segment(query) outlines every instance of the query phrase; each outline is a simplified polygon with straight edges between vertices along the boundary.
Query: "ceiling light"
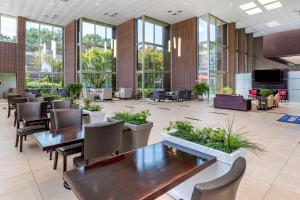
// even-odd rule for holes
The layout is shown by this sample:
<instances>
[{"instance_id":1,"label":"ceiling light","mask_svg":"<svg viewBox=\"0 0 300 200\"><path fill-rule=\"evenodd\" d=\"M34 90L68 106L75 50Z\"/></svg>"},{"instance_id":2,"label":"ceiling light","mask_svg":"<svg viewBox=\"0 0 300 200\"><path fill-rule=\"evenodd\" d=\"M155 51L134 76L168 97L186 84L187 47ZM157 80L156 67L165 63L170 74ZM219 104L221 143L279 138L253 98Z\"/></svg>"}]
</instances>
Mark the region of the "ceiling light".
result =
<instances>
[{"instance_id":1,"label":"ceiling light","mask_svg":"<svg viewBox=\"0 0 300 200\"><path fill-rule=\"evenodd\" d=\"M273 2L278 0L257 0L263 5L268 4Z\"/></svg>"},{"instance_id":2,"label":"ceiling light","mask_svg":"<svg viewBox=\"0 0 300 200\"><path fill-rule=\"evenodd\" d=\"M244 11L252 8L256 8L257 6L254 2L250 2L239 6L240 8L240 9L244 10Z\"/></svg>"},{"instance_id":3,"label":"ceiling light","mask_svg":"<svg viewBox=\"0 0 300 200\"><path fill-rule=\"evenodd\" d=\"M259 8L253 8L255 9L248 10L245 12L249 15L252 15L257 14L262 12L263 11Z\"/></svg>"},{"instance_id":4,"label":"ceiling light","mask_svg":"<svg viewBox=\"0 0 300 200\"><path fill-rule=\"evenodd\" d=\"M267 26L271 28L271 27L275 27L280 25L277 21L274 21L266 23L266 27Z\"/></svg>"},{"instance_id":5,"label":"ceiling light","mask_svg":"<svg viewBox=\"0 0 300 200\"><path fill-rule=\"evenodd\" d=\"M272 3L264 6L266 10L272 10L283 6L282 5L278 0L278 2Z\"/></svg>"}]
</instances>

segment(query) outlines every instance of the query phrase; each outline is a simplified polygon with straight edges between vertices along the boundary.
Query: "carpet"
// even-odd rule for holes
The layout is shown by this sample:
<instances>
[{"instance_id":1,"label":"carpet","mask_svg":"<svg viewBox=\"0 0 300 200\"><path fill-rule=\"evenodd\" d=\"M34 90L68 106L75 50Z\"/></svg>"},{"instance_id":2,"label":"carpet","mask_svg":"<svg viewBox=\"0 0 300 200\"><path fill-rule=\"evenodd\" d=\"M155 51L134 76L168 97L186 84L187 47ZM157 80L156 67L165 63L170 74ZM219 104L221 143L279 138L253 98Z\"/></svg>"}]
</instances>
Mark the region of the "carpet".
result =
<instances>
[{"instance_id":1,"label":"carpet","mask_svg":"<svg viewBox=\"0 0 300 200\"><path fill-rule=\"evenodd\" d=\"M300 116L286 115L285 115L279 119L278 120L278 121L283 122L291 123L300 124Z\"/></svg>"}]
</instances>

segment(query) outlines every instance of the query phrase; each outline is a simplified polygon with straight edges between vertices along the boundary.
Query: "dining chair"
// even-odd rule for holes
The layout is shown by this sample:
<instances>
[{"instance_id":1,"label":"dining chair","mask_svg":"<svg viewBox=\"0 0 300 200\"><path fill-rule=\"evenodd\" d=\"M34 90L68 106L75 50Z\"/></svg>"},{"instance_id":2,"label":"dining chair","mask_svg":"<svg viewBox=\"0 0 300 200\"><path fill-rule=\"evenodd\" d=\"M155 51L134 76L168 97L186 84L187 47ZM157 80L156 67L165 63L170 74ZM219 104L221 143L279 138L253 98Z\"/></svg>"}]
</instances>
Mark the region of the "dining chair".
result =
<instances>
[{"instance_id":1,"label":"dining chair","mask_svg":"<svg viewBox=\"0 0 300 200\"><path fill-rule=\"evenodd\" d=\"M48 102L48 109L52 109L52 101L54 101L54 96L46 96L45 98L44 96L44 101Z\"/></svg>"},{"instance_id":2,"label":"dining chair","mask_svg":"<svg viewBox=\"0 0 300 200\"><path fill-rule=\"evenodd\" d=\"M8 119L10 116L11 110L16 108L15 107L15 106L12 102L14 98L20 98L21 96L22 95L15 94L13 95L9 95L7 96L8 102L8 117L7 115Z\"/></svg>"},{"instance_id":3,"label":"dining chair","mask_svg":"<svg viewBox=\"0 0 300 200\"><path fill-rule=\"evenodd\" d=\"M40 111L41 107L41 103L39 102L31 102L29 103L19 103L16 105L17 117L17 127L16 140L15 147L18 147L19 139L20 141L20 152L22 152L23 148L23 140L26 136L31 135L37 132L45 131L49 130L48 129L46 122L43 123L41 122L37 124L24 124L24 122L22 127L20 127L20 122L21 122L26 118L40 118L41 113Z\"/></svg>"},{"instance_id":4,"label":"dining chair","mask_svg":"<svg viewBox=\"0 0 300 200\"><path fill-rule=\"evenodd\" d=\"M65 128L77 127L82 126L82 110L80 109L55 109L50 112L51 129L53 130L57 130ZM83 152L82 151L82 145L80 142L79 144L75 144L62 147L55 149L55 151L54 164L53 169L57 169L58 155L59 152L63 157L63 171L66 171L67 167L67 156L79 153Z\"/></svg>"},{"instance_id":5,"label":"dining chair","mask_svg":"<svg viewBox=\"0 0 300 200\"><path fill-rule=\"evenodd\" d=\"M28 102L28 98L24 97L20 97L12 99L12 101L11 101L14 107L16 107L16 104ZM16 110L18 109L15 109L14 116L14 126L18 125L17 124L17 112Z\"/></svg>"},{"instance_id":6,"label":"dining chair","mask_svg":"<svg viewBox=\"0 0 300 200\"><path fill-rule=\"evenodd\" d=\"M71 108L71 104L69 100L58 100L56 101L52 101L52 109L60 109Z\"/></svg>"},{"instance_id":7,"label":"dining chair","mask_svg":"<svg viewBox=\"0 0 300 200\"><path fill-rule=\"evenodd\" d=\"M84 129L85 133L84 146L84 152L83 156L74 158L74 166L78 167L86 165L96 161L106 156L110 156L114 154L118 154L120 149L121 144L121 140L124 122L118 121L114 122L104 122L93 124L85 125Z\"/></svg>"},{"instance_id":8,"label":"dining chair","mask_svg":"<svg viewBox=\"0 0 300 200\"><path fill-rule=\"evenodd\" d=\"M28 102L43 102L44 101L44 97L37 97L33 98L28 98Z\"/></svg>"},{"instance_id":9,"label":"dining chair","mask_svg":"<svg viewBox=\"0 0 300 200\"><path fill-rule=\"evenodd\" d=\"M236 160L233 164L230 170L224 175L214 180L208 182L202 183L195 185L192 196L191 200L221 200L219 199L226 200L235 200L239 184L245 172L246 166L246 161L244 158L240 157L236 159Z\"/></svg>"}]
</instances>

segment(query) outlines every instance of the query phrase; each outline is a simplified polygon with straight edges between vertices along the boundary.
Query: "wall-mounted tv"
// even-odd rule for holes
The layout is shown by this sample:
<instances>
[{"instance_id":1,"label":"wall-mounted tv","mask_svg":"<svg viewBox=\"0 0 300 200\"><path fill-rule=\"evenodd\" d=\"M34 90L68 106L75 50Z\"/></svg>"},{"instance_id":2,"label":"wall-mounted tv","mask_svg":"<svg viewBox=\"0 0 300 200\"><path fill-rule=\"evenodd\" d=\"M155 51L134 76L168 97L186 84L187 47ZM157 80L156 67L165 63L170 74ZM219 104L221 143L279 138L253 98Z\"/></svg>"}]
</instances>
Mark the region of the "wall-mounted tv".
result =
<instances>
[{"instance_id":1,"label":"wall-mounted tv","mask_svg":"<svg viewBox=\"0 0 300 200\"><path fill-rule=\"evenodd\" d=\"M273 70L254 70L254 81L260 83L281 83L281 71L279 69L275 69Z\"/></svg>"}]
</instances>

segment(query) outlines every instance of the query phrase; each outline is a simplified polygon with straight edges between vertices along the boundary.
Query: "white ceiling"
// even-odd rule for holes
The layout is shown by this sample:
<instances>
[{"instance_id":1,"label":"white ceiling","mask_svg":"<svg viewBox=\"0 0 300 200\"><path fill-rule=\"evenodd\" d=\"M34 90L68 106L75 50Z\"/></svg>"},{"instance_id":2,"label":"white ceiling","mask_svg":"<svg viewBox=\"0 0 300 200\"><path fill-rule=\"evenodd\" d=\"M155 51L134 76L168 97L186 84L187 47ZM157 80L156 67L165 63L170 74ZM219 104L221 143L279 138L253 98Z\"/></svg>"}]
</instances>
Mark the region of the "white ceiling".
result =
<instances>
[{"instance_id":1,"label":"white ceiling","mask_svg":"<svg viewBox=\"0 0 300 200\"><path fill-rule=\"evenodd\" d=\"M207 13L211 13L227 22L236 22L238 28L246 28L247 33L255 33L255 36L265 35L270 33L300 28L300 14L294 11L300 8L300 0L279 0L284 6L267 12L264 8L262 13L250 16L244 13L239 7L239 5L253 1L258 5L260 5L257 0L0 0L0 13L15 16L23 16L35 20L61 25L66 25L71 21L80 17L84 17L101 21L115 25L117 25L131 18L139 17L145 15L170 23L174 23L195 16L200 16ZM276 20L281 25L269 29L265 24ZM174 16L168 13L167 10L177 11L182 10L183 12ZM114 18L103 14L106 12L111 13L115 12L119 13ZM51 16L57 16L54 18Z\"/></svg>"}]
</instances>

